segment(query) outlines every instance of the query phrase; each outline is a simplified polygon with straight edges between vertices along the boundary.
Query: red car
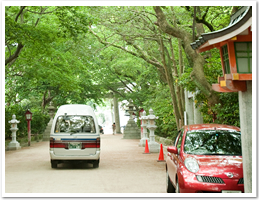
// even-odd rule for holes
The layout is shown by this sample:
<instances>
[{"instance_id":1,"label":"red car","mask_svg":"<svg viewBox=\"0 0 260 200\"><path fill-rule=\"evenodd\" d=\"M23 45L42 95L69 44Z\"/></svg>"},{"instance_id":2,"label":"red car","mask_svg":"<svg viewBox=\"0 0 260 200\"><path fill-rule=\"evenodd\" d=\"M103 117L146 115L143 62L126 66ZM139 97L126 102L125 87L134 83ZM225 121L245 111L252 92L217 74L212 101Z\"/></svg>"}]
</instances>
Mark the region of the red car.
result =
<instances>
[{"instance_id":1,"label":"red car","mask_svg":"<svg viewBox=\"0 0 260 200\"><path fill-rule=\"evenodd\" d=\"M241 141L241 133L239 128L234 126L215 124L197 124L191 125L184 126L182 130L179 131L173 146L169 146L167 149L168 153L166 160L167 193L243 193L244 191L242 158Z\"/></svg>"}]
</instances>

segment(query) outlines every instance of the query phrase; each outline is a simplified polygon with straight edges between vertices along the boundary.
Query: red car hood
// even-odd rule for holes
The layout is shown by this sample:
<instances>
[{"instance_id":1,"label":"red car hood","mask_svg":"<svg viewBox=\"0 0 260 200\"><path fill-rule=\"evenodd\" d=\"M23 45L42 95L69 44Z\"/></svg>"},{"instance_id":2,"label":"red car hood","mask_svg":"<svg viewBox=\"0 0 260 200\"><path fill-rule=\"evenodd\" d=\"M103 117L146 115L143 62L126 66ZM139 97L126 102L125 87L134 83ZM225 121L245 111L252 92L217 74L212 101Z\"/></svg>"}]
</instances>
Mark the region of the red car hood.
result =
<instances>
[{"instance_id":1,"label":"red car hood","mask_svg":"<svg viewBox=\"0 0 260 200\"><path fill-rule=\"evenodd\" d=\"M243 173L242 156L225 156L205 155L191 155L185 154L184 159L188 157L192 157L196 159L199 165L199 170L196 174L207 176L215 176L223 178L228 178L226 173L231 173L234 175L233 178L241 178L243 177Z\"/></svg>"}]
</instances>

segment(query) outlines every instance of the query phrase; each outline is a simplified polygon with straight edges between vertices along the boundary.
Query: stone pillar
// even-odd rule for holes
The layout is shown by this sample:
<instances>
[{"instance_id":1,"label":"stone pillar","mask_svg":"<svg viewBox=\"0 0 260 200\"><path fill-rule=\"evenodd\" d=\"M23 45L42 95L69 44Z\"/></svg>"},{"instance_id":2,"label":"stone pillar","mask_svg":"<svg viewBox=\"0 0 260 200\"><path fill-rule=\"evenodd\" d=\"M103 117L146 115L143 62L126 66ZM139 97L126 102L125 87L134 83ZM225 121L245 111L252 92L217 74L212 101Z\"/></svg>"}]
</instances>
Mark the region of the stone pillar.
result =
<instances>
[{"instance_id":1,"label":"stone pillar","mask_svg":"<svg viewBox=\"0 0 260 200\"><path fill-rule=\"evenodd\" d=\"M194 117L193 115L194 124L202 124L203 122L203 117L200 111L199 112L199 108L196 108L195 101L195 95L193 95L193 109Z\"/></svg>"},{"instance_id":2,"label":"stone pillar","mask_svg":"<svg viewBox=\"0 0 260 200\"><path fill-rule=\"evenodd\" d=\"M142 124L141 126L143 129L143 136L141 140L140 141L139 146L144 147L145 147L146 143L146 139L149 143L150 139L148 138L147 127L147 123L148 119L147 118L145 110L144 112L143 110L142 115L140 118L141 122L142 120Z\"/></svg>"},{"instance_id":3,"label":"stone pillar","mask_svg":"<svg viewBox=\"0 0 260 200\"><path fill-rule=\"evenodd\" d=\"M12 140L9 144L7 148L9 150L16 150L21 148L20 144L17 140L16 142L16 133L18 129L17 126L18 123L20 123L20 121L16 120L16 116L15 113L12 117L12 120L7 123L11 123L11 127L10 129L12 132Z\"/></svg>"},{"instance_id":4,"label":"stone pillar","mask_svg":"<svg viewBox=\"0 0 260 200\"><path fill-rule=\"evenodd\" d=\"M121 134L120 125L120 119L119 115L118 102L117 97L114 95L113 99L114 107L115 125L116 123L116 134Z\"/></svg>"},{"instance_id":5,"label":"stone pillar","mask_svg":"<svg viewBox=\"0 0 260 200\"><path fill-rule=\"evenodd\" d=\"M53 121L54 113L55 115L55 109L56 111L55 107L54 107L52 102L50 102L50 106L48 107L50 119L49 123L48 123L44 133L43 134L43 141L49 141L50 139L50 133Z\"/></svg>"},{"instance_id":6,"label":"stone pillar","mask_svg":"<svg viewBox=\"0 0 260 200\"><path fill-rule=\"evenodd\" d=\"M195 103L195 94L192 92L186 91L185 89L185 101L186 119L186 125L193 124L199 124L203 123L203 117L200 111L199 112L199 108L196 108Z\"/></svg>"},{"instance_id":7,"label":"stone pillar","mask_svg":"<svg viewBox=\"0 0 260 200\"><path fill-rule=\"evenodd\" d=\"M128 109L129 109L128 111L130 115L130 117L129 121L128 121L123 134L123 139L139 139L141 138L140 133L141 131L133 119L133 116L132 115L134 112L133 108L134 106L131 99L130 101L129 99Z\"/></svg>"},{"instance_id":8,"label":"stone pillar","mask_svg":"<svg viewBox=\"0 0 260 200\"><path fill-rule=\"evenodd\" d=\"M113 102L113 100L109 101L111 102L111 116L112 124L111 125L115 122L114 112L113 105L114 107ZM111 126L111 127L112 127L113 126ZM112 131L113 131L113 130L112 129Z\"/></svg>"},{"instance_id":9,"label":"stone pillar","mask_svg":"<svg viewBox=\"0 0 260 200\"><path fill-rule=\"evenodd\" d=\"M193 97L192 93L186 90L185 91L185 106L186 114L187 120L186 118L187 125L192 124L194 124L194 112L193 101Z\"/></svg>"},{"instance_id":10,"label":"stone pillar","mask_svg":"<svg viewBox=\"0 0 260 200\"><path fill-rule=\"evenodd\" d=\"M147 128L149 129L150 133L150 141L148 142L149 150L152 153L158 153L160 148L160 145L156 142L155 141L155 137L154 132L157 127L155 124L155 119L158 119L158 117L157 117L152 113L154 113L152 109L150 109L149 112L150 115L147 116L148 120L148 123Z\"/></svg>"},{"instance_id":11,"label":"stone pillar","mask_svg":"<svg viewBox=\"0 0 260 200\"><path fill-rule=\"evenodd\" d=\"M240 117L241 137L242 150L243 162L243 167L244 185L245 193L252 193L252 81L247 81L247 91L245 92L239 92L239 103Z\"/></svg>"}]
</instances>

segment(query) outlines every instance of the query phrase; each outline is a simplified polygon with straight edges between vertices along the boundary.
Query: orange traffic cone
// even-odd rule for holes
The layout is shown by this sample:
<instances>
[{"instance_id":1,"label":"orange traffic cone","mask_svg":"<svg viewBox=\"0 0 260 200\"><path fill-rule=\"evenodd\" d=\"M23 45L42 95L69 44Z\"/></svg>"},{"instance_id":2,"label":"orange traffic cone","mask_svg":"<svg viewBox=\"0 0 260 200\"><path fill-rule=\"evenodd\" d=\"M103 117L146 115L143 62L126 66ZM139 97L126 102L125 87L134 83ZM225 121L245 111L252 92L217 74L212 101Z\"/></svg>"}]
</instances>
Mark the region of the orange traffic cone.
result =
<instances>
[{"instance_id":1,"label":"orange traffic cone","mask_svg":"<svg viewBox=\"0 0 260 200\"><path fill-rule=\"evenodd\" d=\"M159 157L157 161L158 162L165 162L164 157L163 150L163 146L161 143L160 148L160 150Z\"/></svg>"},{"instance_id":2,"label":"orange traffic cone","mask_svg":"<svg viewBox=\"0 0 260 200\"><path fill-rule=\"evenodd\" d=\"M149 154L150 152L149 153L148 141L146 139L146 142L144 154Z\"/></svg>"}]
</instances>

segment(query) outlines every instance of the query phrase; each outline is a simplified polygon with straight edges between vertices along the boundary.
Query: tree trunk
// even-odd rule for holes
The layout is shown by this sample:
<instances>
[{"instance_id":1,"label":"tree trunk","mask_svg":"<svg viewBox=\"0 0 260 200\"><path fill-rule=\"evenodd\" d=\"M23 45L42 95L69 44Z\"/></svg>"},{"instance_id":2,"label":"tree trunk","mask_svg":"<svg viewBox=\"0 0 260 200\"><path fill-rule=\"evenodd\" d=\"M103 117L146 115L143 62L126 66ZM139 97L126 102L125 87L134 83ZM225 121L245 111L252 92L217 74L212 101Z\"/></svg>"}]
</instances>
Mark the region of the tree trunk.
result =
<instances>
[{"instance_id":1,"label":"tree trunk","mask_svg":"<svg viewBox=\"0 0 260 200\"><path fill-rule=\"evenodd\" d=\"M54 97L55 96L51 96L50 91L50 90L46 91L45 91L44 95L43 93L42 104L42 110L44 110L47 104L51 102ZM48 96L46 99L46 95L48 92Z\"/></svg>"},{"instance_id":2,"label":"tree trunk","mask_svg":"<svg viewBox=\"0 0 260 200\"><path fill-rule=\"evenodd\" d=\"M166 20L166 18L163 12L159 6L155 6L154 9L156 13L157 17L157 23L161 30L168 34L181 39L183 43L185 54L191 59L193 63L193 70L191 74L191 78L195 83L200 91L206 96L210 105L213 105L220 102L219 98L218 97L214 92L212 89L211 85L210 85L205 77L203 66L204 66L205 61L203 57L191 48L190 44L192 43L192 35L184 30L180 29L177 27L170 26Z\"/></svg>"},{"instance_id":3,"label":"tree trunk","mask_svg":"<svg viewBox=\"0 0 260 200\"><path fill-rule=\"evenodd\" d=\"M182 128L181 127L180 120L180 118L182 122L183 121L183 117L181 115L179 111L178 104L175 92L174 79L172 75L173 74L172 71L171 65L168 64L170 63L166 63L165 56L165 49L162 38L160 38L160 50L163 66L165 71L165 75L167 80L168 86L169 84L170 92L171 96L173 105L174 113L177 126L178 129Z\"/></svg>"},{"instance_id":4,"label":"tree trunk","mask_svg":"<svg viewBox=\"0 0 260 200\"><path fill-rule=\"evenodd\" d=\"M179 55L179 73L180 77L184 72L183 59L182 52L182 48L181 41L182 40L178 39ZM180 87L181 103L182 109L184 113L185 104L185 101L184 88Z\"/></svg>"}]
</instances>

